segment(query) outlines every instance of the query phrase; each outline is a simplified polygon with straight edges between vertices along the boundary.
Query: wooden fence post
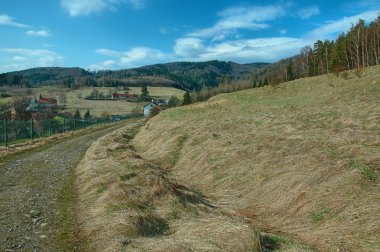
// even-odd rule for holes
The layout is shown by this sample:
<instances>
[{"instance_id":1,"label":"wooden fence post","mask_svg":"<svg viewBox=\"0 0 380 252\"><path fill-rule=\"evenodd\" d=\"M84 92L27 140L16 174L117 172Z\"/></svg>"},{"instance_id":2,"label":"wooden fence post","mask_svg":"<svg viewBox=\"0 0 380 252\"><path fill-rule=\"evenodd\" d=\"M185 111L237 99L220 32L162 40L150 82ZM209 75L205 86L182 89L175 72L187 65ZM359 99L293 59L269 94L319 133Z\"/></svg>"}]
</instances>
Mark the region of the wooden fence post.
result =
<instances>
[{"instance_id":1,"label":"wooden fence post","mask_svg":"<svg viewBox=\"0 0 380 252\"><path fill-rule=\"evenodd\" d=\"M31 137L32 142L34 137L33 132L33 127L34 127L33 123L34 125L33 120L33 116L31 119L31 133L30 131L31 135L30 133Z\"/></svg>"},{"instance_id":2,"label":"wooden fence post","mask_svg":"<svg viewBox=\"0 0 380 252\"><path fill-rule=\"evenodd\" d=\"M4 118L4 141L5 147L8 147L8 143L7 130L7 120L8 119Z\"/></svg>"}]
</instances>

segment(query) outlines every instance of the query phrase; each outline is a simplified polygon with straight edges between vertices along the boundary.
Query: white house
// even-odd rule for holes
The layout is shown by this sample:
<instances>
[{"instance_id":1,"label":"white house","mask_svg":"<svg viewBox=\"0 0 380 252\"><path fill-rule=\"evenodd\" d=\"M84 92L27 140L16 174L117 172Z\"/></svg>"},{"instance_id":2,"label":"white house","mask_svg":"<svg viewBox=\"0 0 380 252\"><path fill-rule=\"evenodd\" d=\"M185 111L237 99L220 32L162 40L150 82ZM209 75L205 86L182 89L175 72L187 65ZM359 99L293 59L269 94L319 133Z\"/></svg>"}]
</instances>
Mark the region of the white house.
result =
<instances>
[{"instance_id":1,"label":"white house","mask_svg":"<svg viewBox=\"0 0 380 252\"><path fill-rule=\"evenodd\" d=\"M151 102L143 107L144 111L144 116L146 117L150 116L151 112L152 112L153 108L158 107L156 108L160 109L160 107L157 103L153 102Z\"/></svg>"}]
</instances>

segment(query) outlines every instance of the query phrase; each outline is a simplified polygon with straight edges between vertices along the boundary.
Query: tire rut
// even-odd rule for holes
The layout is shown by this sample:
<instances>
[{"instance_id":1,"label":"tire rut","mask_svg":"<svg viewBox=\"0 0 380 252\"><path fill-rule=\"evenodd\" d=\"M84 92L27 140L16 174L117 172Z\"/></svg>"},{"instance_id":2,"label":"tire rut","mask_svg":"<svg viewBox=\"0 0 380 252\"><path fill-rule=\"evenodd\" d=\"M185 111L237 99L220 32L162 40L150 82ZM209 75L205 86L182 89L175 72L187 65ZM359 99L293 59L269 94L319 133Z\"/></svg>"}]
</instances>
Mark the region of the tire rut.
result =
<instances>
[{"instance_id":1,"label":"tire rut","mask_svg":"<svg viewBox=\"0 0 380 252\"><path fill-rule=\"evenodd\" d=\"M57 251L54 242L54 237L60 226L60 206L59 197L68 176L72 170L93 142L100 137L122 126L122 124L114 127L105 129L92 133L65 140L41 150L37 149L30 152L15 157L0 164L0 251Z\"/></svg>"}]
</instances>

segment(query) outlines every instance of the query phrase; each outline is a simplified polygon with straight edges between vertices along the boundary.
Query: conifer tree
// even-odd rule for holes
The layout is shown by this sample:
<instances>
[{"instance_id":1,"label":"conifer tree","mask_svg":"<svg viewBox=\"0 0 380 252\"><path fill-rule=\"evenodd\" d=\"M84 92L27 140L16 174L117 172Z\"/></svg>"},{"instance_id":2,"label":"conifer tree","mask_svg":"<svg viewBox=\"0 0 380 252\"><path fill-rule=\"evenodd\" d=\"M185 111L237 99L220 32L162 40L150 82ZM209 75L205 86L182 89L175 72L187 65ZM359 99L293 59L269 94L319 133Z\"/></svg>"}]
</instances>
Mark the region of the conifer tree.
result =
<instances>
[{"instance_id":1,"label":"conifer tree","mask_svg":"<svg viewBox=\"0 0 380 252\"><path fill-rule=\"evenodd\" d=\"M182 105L186 105L191 104L191 98L189 93L187 92L186 92L183 97L183 101Z\"/></svg>"}]
</instances>

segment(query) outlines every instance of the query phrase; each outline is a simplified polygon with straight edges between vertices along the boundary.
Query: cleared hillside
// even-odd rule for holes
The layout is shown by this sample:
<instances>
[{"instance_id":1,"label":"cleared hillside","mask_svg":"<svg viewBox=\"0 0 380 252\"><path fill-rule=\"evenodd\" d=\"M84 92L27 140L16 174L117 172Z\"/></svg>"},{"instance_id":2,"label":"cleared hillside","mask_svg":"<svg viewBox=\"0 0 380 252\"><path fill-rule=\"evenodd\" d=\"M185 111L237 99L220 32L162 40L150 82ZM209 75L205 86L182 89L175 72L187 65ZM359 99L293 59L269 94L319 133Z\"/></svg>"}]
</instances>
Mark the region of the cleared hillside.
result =
<instances>
[{"instance_id":1,"label":"cleared hillside","mask_svg":"<svg viewBox=\"0 0 380 252\"><path fill-rule=\"evenodd\" d=\"M373 67L365 70L361 79L351 72L347 80L331 75L296 80L276 87L271 86L234 93L219 95L206 102L168 110L148 121L137 134L125 133L106 138L90 149L78 169L78 183L80 187L83 225L84 233L91 237L91 246L116 249L117 247L167 251L189 250L204 251L258 251L254 229L282 236L280 251L306 251L295 245L288 245L293 242L305 244L318 251L380 251L380 67ZM138 229L157 230L150 236ZM198 200L180 204L182 197ZM194 197L183 196L189 194Z\"/></svg>"}]
</instances>

